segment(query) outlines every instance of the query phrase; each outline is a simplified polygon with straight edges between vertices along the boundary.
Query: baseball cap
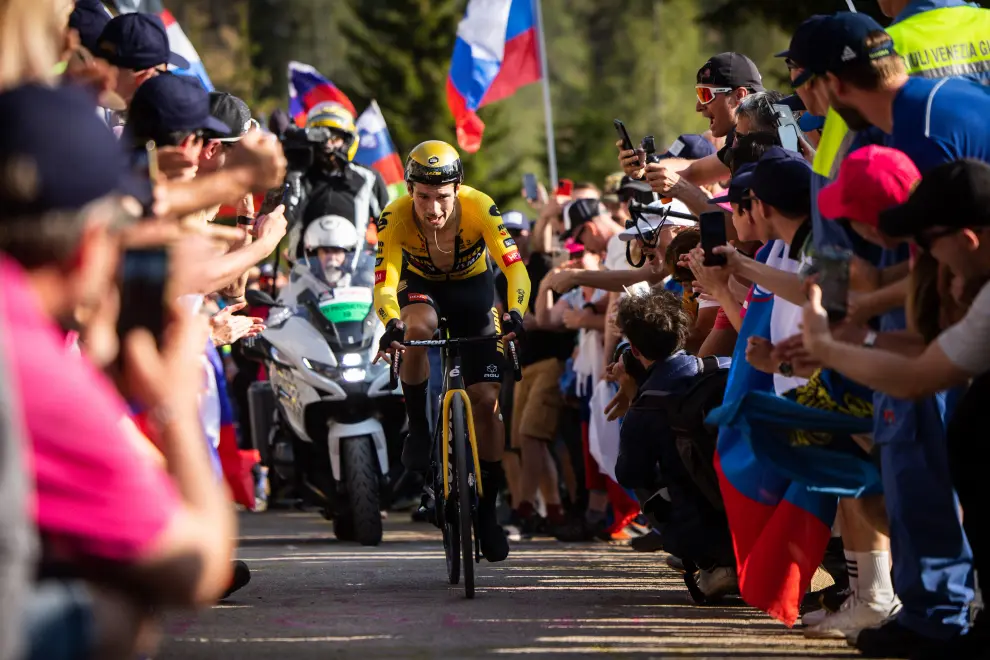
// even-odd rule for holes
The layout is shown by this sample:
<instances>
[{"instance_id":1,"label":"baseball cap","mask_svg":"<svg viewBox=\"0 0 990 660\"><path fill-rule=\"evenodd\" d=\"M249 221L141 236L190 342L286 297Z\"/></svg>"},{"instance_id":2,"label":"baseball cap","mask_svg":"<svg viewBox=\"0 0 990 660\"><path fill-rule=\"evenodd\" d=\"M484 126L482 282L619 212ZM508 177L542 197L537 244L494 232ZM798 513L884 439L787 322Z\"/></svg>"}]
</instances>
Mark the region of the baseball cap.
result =
<instances>
[{"instance_id":1,"label":"baseball cap","mask_svg":"<svg viewBox=\"0 0 990 660\"><path fill-rule=\"evenodd\" d=\"M716 151L715 147L701 135L697 134L683 134L677 137L665 153L660 156L661 159L670 158L680 158L688 160L698 160L715 153Z\"/></svg>"},{"instance_id":2,"label":"baseball cap","mask_svg":"<svg viewBox=\"0 0 990 660\"><path fill-rule=\"evenodd\" d=\"M602 211L600 199L578 199L570 202L564 206L562 215L565 230L562 234L562 238L566 239L572 236L578 228L600 215Z\"/></svg>"},{"instance_id":3,"label":"baseball cap","mask_svg":"<svg viewBox=\"0 0 990 660\"><path fill-rule=\"evenodd\" d=\"M698 70L696 84L735 88L743 87L756 92L763 91L762 78L754 62L743 54L732 52L727 52L713 56Z\"/></svg>"},{"instance_id":4,"label":"baseball cap","mask_svg":"<svg viewBox=\"0 0 990 660\"><path fill-rule=\"evenodd\" d=\"M143 202L150 198L150 184L133 176L124 148L95 112L94 99L86 92L70 85L53 88L36 84L26 84L0 94L0 147L0 224L9 219L37 216L52 211L72 211L113 193L136 196Z\"/></svg>"},{"instance_id":5,"label":"baseball cap","mask_svg":"<svg viewBox=\"0 0 990 660\"><path fill-rule=\"evenodd\" d=\"M718 205L726 203L741 203L752 186L753 174L756 168L756 163L746 163L740 167L732 178L728 189L724 195L712 199L708 202L714 205Z\"/></svg>"},{"instance_id":6,"label":"baseball cap","mask_svg":"<svg viewBox=\"0 0 990 660\"><path fill-rule=\"evenodd\" d=\"M69 27L77 30L82 45L91 52L96 52L98 40L104 29L112 18L100 0L77 0L69 18Z\"/></svg>"},{"instance_id":7,"label":"baseball cap","mask_svg":"<svg viewBox=\"0 0 990 660\"><path fill-rule=\"evenodd\" d=\"M806 67L812 74L821 75L828 72L839 75L849 66L865 61L871 61L896 54L893 39L889 37L873 47L867 47L866 40L871 33L884 31L883 27L869 15L861 13L840 12L821 22L820 26L812 36L812 50Z\"/></svg>"},{"instance_id":8,"label":"baseball cap","mask_svg":"<svg viewBox=\"0 0 990 660\"><path fill-rule=\"evenodd\" d=\"M843 219L877 227L881 211L907 202L915 183L922 177L919 170L907 155L898 150L876 145L871 145L852 152L842 162L836 180L819 191L818 201L819 209L823 217L836 220Z\"/></svg>"},{"instance_id":9,"label":"baseball cap","mask_svg":"<svg viewBox=\"0 0 990 660\"><path fill-rule=\"evenodd\" d=\"M94 54L105 59L115 66L125 69L141 70L167 64L183 69L189 68L190 64L185 58L171 51L166 30L161 18L153 14L133 12L118 15L108 22L99 36Z\"/></svg>"},{"instance_id":10,"label":"baseball cap","mask_svg":"<svg viewBox=\"0 0 990 660\"><path fill-rule=\"evenodd\" d=\"M697 222L685 219L670 217L664 218L662 211L666 209L685 214L691 214L690 209L682 202L678 200L673 200L669 203L655 202L647 207L647 211L643 212L634 226L628 227L618 234L620 240L627 242L637 239L642 235L656 231L660 228L675 227L697 227Z\"/></svg>"},{"instance_id":11,"label":"baseball cap","mask_svg":"<svg viewBox=\"0 0 990 660\"><path fill-rule=\"evenodd\" d=\"M502 225L503 224L507 230L518 231L528 231L532 225L529 220L523 213L516 211L508 211L501 214Z\"/></svg>"},{"instance_id":12,"label":"baseball cap","mask_svg":"<svg viewBox=\"0 0 990 660\"><path fill-rule=\"evenodd\" d=\"M128 130L135 136L152 138L174 132L205 130L227 136L232 132L227 125L211 115L209 94L194 79L165 73L149 79L139 86L133 97L128 115Z\"/></svg>"},{"instance_id":13,"label":"baseball cap","mask_svg":"<svg viewBox=\"0 0 990 660\"><path fill-rule=\"evenodd\" d=\"M796 94L792 94L786 97L785 97L778 102L779 105L784 105L791 109L792 112L805 112L807 109L802 99Z\"/></svg>"},{"instance_id":14,"label":"baseball cap","mask_svg":"<svg viewBox=\"0 0 990 660\"><path fill-rule=\"evenodd\" d=\"M619 202L618 193L622 182L625 176L623 172L618 172L609 175L606 177L603 191L603 201L610 202Z\"/></svg>"},{"instance_id":15,"label":"baseball cap","mask_svg":"<svg viewBox=\"0 0 990 660\"><path fill-rule=\"evenodd\" d=\"M803 157L796 153L785 150L780 147L772 147L763 156L755 168L750 188L755 196L765 203L785 213L792 214L803 214L810 210L811 167Z\"/></svg>"},{"instance_id":16,"label":"baseball cap","mask_svg":"<svg viewBox=\"0 0 990 660\"><path fill-rule=\"evenodd\" d=\"M785 58L806 71L791 83L794 88L800 87L814 75L810 68L815 56L815 50L821 48L821 43L817 40L817 36L823 26L831 17L827 15L819 14L811 17L802 22L796 29L791 39L788 49L775 54L775 57Z\"/></svg>"},{"instance_id":17,"label":"baseball cap","mask_svg":"<svg viewBox=\"0 0 990 660\"><path fill-rule=\"evenodd\" d=\"M240 140L251 128L254 123L249 107L243 100L229 93L213 91L209 93L210 115L231 129L229 134L213 134L212 131L206 136L210 139L215 139L222 142L235 142Z\"/></svg>"},{"instance_id":18,"label":"baseball cap","mask_svg":"<svg viewBox=\"0 0 990 660\"><path fill-rule=\"evenodd\" d=\"M952 229L979 228L990 228L990 165L970 158L942 164L926 173L906 203L881 212L879 226L884 233L893 236L918 236L931 227L944 227Z\"/></svg>"},{"instance_id":19,"label":"baseball cap","mask_svg":"<svg viewBox=\"0 0 990 660\"><path fill-rule=\"evenodd\" d=\"M618 190L619 195L621 196L625 193L627 196L638 193L653 193L652 188L649 183L644 180L639 180L627 175L622 177Z\"/></svg>"}]
</instances>

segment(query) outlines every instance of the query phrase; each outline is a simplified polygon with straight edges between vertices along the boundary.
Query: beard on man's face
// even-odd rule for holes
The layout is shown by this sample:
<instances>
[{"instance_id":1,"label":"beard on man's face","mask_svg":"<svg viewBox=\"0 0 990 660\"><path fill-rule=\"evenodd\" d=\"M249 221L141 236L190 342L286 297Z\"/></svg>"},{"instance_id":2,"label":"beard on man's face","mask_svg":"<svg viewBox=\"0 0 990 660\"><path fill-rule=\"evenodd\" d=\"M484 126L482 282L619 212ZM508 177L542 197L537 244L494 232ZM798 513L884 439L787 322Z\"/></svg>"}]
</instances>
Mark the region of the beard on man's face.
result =
<instances>
[{"instance_id":1,"label":"beard on man's face","mask_svg":"<svg viewBox=\"0 0 990 660\"><path fill-rule=\"evenodd\" d=\"M845 122L851 131L860 131L869 129L873 126L858 110L850 106L844 105L836 99L834 95L829 93L831 106Z\"/></svg>"}]
</instances>

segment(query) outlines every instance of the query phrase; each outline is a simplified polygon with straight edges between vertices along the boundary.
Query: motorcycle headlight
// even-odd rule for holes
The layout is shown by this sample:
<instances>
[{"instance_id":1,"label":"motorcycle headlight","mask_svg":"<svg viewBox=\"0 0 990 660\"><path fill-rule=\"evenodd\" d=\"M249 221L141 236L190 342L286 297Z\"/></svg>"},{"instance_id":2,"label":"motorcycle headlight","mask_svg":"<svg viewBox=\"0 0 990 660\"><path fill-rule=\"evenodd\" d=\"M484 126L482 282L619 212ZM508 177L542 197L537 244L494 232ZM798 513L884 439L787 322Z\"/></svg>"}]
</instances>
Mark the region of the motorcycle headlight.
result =
<instances>
[{"instance_id":1,"label":"motorcycle headlight","mask_svg":"<svg viewBox=\"0 0 990 660\"><path fill-rule=\"evenodd\" d=\"M342 356L340 362L345 367L358 367L364 365L364 357L359 353L347 353Z\"/></svg>"},{"instance_id":2,"label":"motorcycle headlight","mask_svg":"<svg viewBox=\"0 0 990 660\"><path fill-rule=\"evenodd\" d=\"M366 376L366 370L357 368L343 369L342 376L343 380L351 383L364 381Z\"/></svg>"},{"instance_id":3,"label":"motorcycle headlight","mask_svg":"<svg viewBox=\"0 0 990 660\"><path fill-rule=\"evenodd\" d=\"M304 357L302 360L304 366L315 373L329 379L333 379L337 377L339 373L338 368L318 361L308 359Z\"/></svg>"}]
</instances>

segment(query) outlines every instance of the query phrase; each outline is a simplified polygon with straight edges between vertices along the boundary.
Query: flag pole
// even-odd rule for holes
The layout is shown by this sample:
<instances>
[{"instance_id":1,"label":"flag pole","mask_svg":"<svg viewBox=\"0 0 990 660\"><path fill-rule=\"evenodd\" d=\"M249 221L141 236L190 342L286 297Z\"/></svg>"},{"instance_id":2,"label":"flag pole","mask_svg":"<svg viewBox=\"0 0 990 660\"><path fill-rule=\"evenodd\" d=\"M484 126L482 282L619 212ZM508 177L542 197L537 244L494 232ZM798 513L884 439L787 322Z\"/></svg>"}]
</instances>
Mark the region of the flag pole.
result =
<instances>
[{"instance_id":1,"label":"flag pole","mask_svg":"<svg viewBox=\"0 0 990 660\"><path fill-rule=\"evenodd\" d=\"M551 186L551 192L557 188L559 182L558 177L551 99L550 86L548 71L548 62L542 14L541 0L533 0L533 4L536 23L542 76L543 98L545 116L548 162L548 173Z\"/></svg>"},{"instance_id":2,"label":"flag pole","mask_svg":"<svg viewBox=\"0 0 990 660\"><path fill-rule=\"evenodd\" d=\"M857 11L853 3L853 0L846 0L847 5L851 13L857 13Z\"/></svg>"}]
</instances>

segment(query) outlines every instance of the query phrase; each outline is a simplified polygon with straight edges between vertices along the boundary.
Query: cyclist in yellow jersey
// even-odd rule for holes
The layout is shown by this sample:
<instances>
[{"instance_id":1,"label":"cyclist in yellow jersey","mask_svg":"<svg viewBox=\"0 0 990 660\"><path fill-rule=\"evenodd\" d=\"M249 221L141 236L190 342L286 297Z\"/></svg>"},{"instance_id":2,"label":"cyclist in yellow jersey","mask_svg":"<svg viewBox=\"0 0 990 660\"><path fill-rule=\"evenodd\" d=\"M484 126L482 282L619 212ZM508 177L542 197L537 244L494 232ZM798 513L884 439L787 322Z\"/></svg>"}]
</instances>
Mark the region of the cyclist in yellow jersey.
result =
<instances>
[{"instance_id":1,"label":"cyclist in yellow jersey","mask_svg":"<svg viewBox=\"0 0 990 660\"><path fill-rule=\"evenodd\" d=\"M511 338L521 334L530 292L530 280L516 245L503 224L497 206L489 196L463 184L463 168L457 150L442 141L427 141L414 148L407 161L405 171L408 194L390 203L378 220L378 248L375 276L375 306L379 317L386 326L378 358L400 347L397 341L433 339L440 316L446 316L451 337L487 335L504 332ZM495 499L502 476L500 463L504 449L504 429L498 405L505 351L502 343L490 342L464 347L461 368L474 414L484 495L479 506L479 539L483 555L490 561L501 561L508 555L508 544L495 516ZM430 370L426 349L405 349L400 373L409 421L409 433L401 454L406 469L422 473L429 469L432 442L426 408ZM509 310L500 321L495 306L494 274L488 260L489 254L508 279Z\"/></svg>"}]
</instances>

